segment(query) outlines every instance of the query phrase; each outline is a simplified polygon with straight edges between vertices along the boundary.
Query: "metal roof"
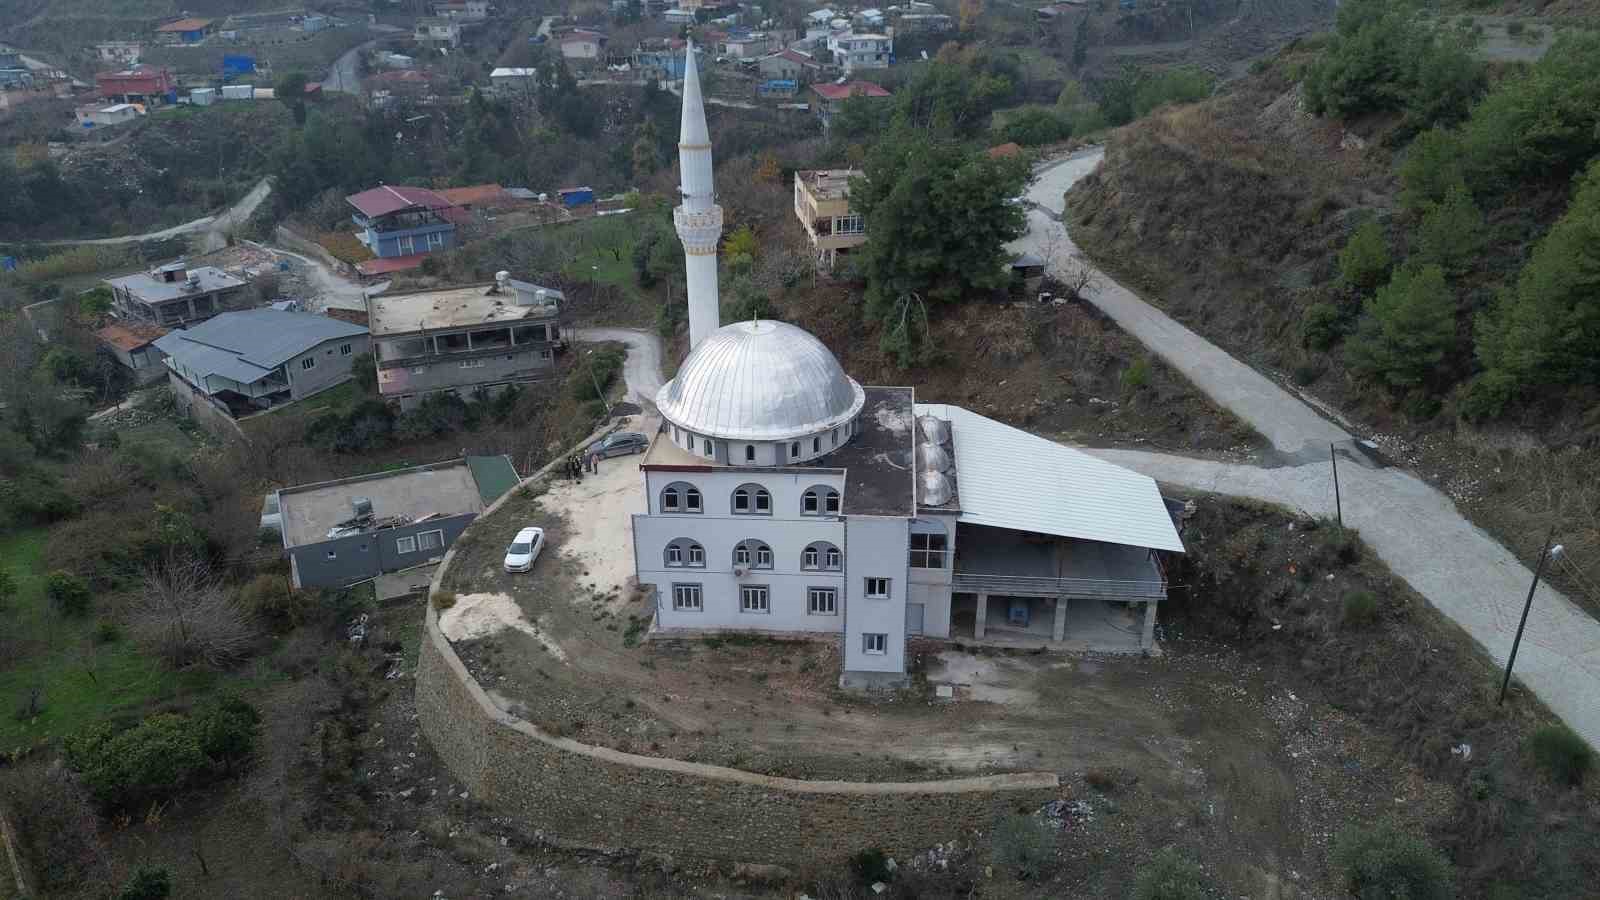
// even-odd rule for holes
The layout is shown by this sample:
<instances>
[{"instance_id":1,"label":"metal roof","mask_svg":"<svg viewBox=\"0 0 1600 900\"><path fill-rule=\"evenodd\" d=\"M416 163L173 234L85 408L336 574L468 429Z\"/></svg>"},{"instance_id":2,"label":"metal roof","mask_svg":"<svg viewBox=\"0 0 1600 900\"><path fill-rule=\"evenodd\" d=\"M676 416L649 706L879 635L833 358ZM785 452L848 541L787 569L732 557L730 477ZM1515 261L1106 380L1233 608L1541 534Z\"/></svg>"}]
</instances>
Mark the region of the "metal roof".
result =
<instances>
[{"instance_id":1,"label":"metal roof","mask_svg":"<svg viewBox=\"0 0 1600 900\"><path fill-rule=\"evenodd\" d=\"M396 186L383 185L347 197L347 202L368 218L372 218L410 209L441 210L449 209L452 205L449 201L430 189L411 186Z\"/></svg>"},{"instance_id":2,"label":"metal roof","mask_svg":"<svg viewBox=\"0 0 1600 900\"><path fill-rule=\"evenodd\" d=\"M173 358L174 362L200 378L218 375L246 384L263 377L285 362L329 340L366 334L369 329L340 320L318 315L270 309L253 309L222 314L185 330L171 333L156 341L156 346Z\"/></svg>"},{"instance_id":3,"label":"metal roof","mask_svg":"<svg viewBox=\"0 0 1600 900\"><path fill-rule=\"evenodd\" d=\"M853 419L865 403L864 389L844 372L833 355L816 337L797 327L777 321L759 320L729 324L710 334L690 353L675 377L660 389L655 400L662 417L694 433L730 440L786 440L825 431Z\"/></svg>"},{"instance_id":4,"label":"metal roof","mask_svg":"<svg viewBox=\"0 0 1600 900\"><path fill-rule=\"evenodd\" d=\"M916 404L918 416L928 414L950 421L960 490L960 522L1117 544L1184 552L1184 548L1154 480L1066 446L1007 425L954 405Z\"/></svg>"}]
</instances>

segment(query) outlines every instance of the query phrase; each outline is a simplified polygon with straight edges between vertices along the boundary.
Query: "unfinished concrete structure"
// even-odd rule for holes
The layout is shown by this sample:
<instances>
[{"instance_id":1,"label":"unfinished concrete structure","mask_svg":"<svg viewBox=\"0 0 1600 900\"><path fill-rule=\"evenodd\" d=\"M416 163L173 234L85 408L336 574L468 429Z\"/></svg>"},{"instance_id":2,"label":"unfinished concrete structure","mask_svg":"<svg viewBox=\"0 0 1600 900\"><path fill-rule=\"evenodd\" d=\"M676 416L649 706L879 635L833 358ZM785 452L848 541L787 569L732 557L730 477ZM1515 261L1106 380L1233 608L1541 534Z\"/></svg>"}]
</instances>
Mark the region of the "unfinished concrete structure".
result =
<instances>
[{"instance_id":1,"label":"unfinished concrete structure","mask_svg":"<svg viewBox=\"0 0 1600 900\"><path fill-rule=\"evenodd\" d=\"M152 268L146 272L106 279L113 295L112 312L118 318L133 323L151 324L167 327L182 327L209 319L221 312L238 308L243 304L246 281L212 266L189 267L182 259Z\"/></svg>"},{"instance_id":2,"label":"unfinished concrete structure","mask_svg":"<svg viewBox=\"0 0 1600 900\"><path fill-rule=\"evenodd\" d=\"M818 264L831 269L841 254L847 254L867 241L864 218L849 207L849 179L863 176L863 171L852 169L798 171L794 183L794 210L809 239Z\"/></svg>"}]
</instances>

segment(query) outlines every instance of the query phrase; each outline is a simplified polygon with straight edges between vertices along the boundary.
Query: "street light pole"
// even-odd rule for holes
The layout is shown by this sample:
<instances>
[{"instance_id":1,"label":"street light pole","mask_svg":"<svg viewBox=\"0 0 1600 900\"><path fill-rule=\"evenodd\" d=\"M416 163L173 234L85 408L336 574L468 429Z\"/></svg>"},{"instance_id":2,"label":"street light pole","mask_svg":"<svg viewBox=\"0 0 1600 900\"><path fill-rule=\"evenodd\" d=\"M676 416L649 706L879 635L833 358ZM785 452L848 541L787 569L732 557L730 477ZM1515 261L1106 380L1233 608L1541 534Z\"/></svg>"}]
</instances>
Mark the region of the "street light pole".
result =
<instances>
[{"instance_id":1,"label":"street light pole","mask_svg":"<svg viewBox=\"0 0 1600 900\"><path fill-rule=\"evenodd\" d=\"M1559 557L1565 549L1562 545L1552 545L1555 530L1553 526L1542 550L1527 596L1506 668L1497 704L1502 706L1508 689L1509 682L1533 599L1545 564L1548 559Z\"/></svg>"}]
</instances>

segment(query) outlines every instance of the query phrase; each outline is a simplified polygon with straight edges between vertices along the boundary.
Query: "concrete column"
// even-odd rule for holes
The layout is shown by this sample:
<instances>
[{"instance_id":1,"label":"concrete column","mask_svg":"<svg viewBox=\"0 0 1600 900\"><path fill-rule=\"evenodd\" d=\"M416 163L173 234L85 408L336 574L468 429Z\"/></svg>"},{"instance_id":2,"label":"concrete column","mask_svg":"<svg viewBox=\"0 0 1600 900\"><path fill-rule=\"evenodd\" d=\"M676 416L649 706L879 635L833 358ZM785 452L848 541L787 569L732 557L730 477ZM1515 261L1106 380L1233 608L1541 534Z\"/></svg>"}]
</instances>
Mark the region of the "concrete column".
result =
<instances>
[{"instance_id":1,"label":"concrete column","mask_svg":"<svg viewBox=\"0 0 1600 900\"><path fill-rule=\"evenodd\" d=\"M1053 640L1059 642L1064 640L1066 628L1066 616L1068 605L1068 600L1065 596L1056 598L1053 628Z\"/></svg>"},{"instance_id":2,"label":"concrete column","mask_svg":"<svg viewBox=\"0 0 1600 900\"><path fill-rule=\"evenodd\" d=\"M1144 650L1149 651L1153 646L1153 636L1156 619L1157 602L1147 601L1145 605L1145 613L1140 646Z\"/></svg>"},{"instance_id":3,"label":"concrete column","mask_svg":"<svg viewBox=\"0 0 1600 900\"><path fill-rule=\"evenodd\" d=\"M978 593L976 603L976 616L974 626L974 638L979 639L985 638L988 597L986 593Z\"/></svg>"}]
</instances>

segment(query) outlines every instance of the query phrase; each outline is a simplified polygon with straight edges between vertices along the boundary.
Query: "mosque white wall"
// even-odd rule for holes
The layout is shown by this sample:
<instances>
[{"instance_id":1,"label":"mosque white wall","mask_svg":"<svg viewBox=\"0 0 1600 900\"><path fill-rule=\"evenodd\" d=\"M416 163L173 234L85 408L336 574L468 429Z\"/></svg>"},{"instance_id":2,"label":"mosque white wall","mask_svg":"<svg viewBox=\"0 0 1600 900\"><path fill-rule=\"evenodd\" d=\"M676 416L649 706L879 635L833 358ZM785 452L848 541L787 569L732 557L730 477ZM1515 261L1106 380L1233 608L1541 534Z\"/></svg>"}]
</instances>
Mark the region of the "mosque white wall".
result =
<instances>
[{"instance_id":1,"label":"mosque white wall","mask_svg":"<svg viewBox=\"0 0 1600 900\"><path fill-rule=\"evenodd\" d=\"M905 610L908 586L907 557L908 520L900 517L849 516L845 532L845 574L848 598L845 615L845 672L901 673L905 670ZM868 578L887 578L889 590L886 598L868 598L865 592ZM868 641L868 635L883 635L882 652L874 652Z\"/></svg>"},{"instance_id":2,"label":"mosque white wall","mask_svg":"<svg viewBox=\"0 0 1600 900\"><path fill-rule=\"evenodd\" d=\"M671 424L667 426L666 438L692 454L712 462L734 466L782 466L819 460L848 442L854 432L854 422L850 421L828 430L789 441L775 442L731 441L709 437Z\"/></svg>"}]
</instances>

